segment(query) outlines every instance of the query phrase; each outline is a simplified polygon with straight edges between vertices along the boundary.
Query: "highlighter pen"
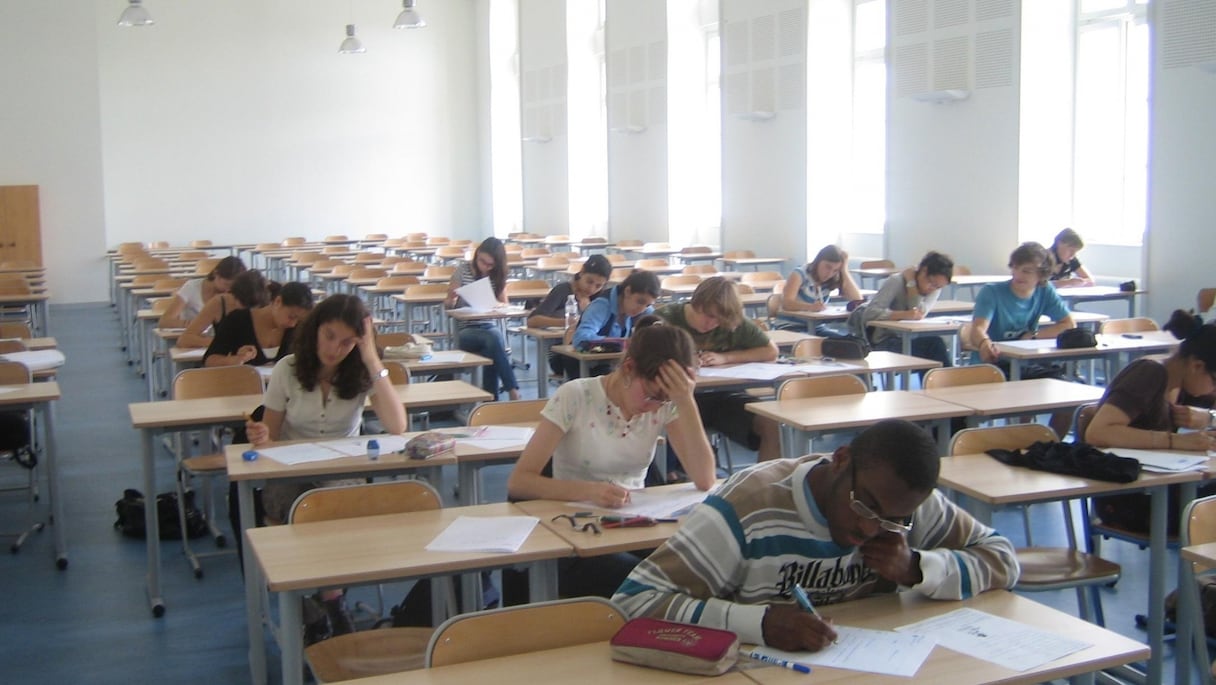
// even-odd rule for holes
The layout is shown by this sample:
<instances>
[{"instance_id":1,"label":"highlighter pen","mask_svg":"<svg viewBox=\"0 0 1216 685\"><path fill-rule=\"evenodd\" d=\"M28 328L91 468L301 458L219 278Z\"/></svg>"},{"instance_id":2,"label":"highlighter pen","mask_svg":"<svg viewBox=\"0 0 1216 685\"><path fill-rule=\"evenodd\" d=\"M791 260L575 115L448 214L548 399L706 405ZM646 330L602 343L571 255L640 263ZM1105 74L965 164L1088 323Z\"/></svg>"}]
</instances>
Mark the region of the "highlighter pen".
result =
<instances>
[{"instance_id":1,"label":"highlighter pen","mask_svg":"<svg viewBox=\"0 0 1216 685\"><path fill-rule=\"evenodd\" d=\"M740 649L740 654L749 658L765 663L795 671L801 673L807 674L811 673L811 667L805 664L795 662L764 654L758 651L749 651L745 649Z\"/></svg>"},{"instance_id":2,"label":"highlighter pen","mask_svg":"<svg viewBox=\"0 0 1216 685\"><path fill-rule=\"evenodd\" d=\"M802 609L813 615L821 621L827 622L810 601L805 591L799 584L795 583L792 588L792 592L795 599ZM833 640L833 644L838 644L838 641Z\"/></svg>"}]
</instances>

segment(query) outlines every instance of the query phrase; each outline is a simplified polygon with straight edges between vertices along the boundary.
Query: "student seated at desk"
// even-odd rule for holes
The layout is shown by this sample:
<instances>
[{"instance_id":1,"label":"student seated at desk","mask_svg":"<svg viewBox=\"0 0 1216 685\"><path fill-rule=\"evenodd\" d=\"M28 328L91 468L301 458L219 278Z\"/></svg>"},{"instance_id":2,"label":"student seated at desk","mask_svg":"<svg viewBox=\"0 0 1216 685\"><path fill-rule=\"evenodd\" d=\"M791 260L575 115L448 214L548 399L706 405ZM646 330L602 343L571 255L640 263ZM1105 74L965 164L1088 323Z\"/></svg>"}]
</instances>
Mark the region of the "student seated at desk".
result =
<instances>
[{"instance_id":1,"label":"student seated at desk","mask_svg":"<svg viewBox=\"0 0 1216 685\"><path fill-rule=\"evenodd\" d=\"M940 292L952 280L954 264L950 256L931 250L922 259L917 267L910 267L885 279L870 302L854 310L848 320L850 331L855 335L869 338L873 349L900 352L902 344L899 334L883 328L868 329L869 322L884 320L922 320L937 302ZM911 352L913 356L937 361L946 367L952 366L949 351L940 336L919 336L911 341Z\"/></svg>"},{"instance_id":2,"label":"student seated at desk","mask_svg":"<svg viewBox=\"0 0 1216 685\"><path fill-rule=\"evenodd\" d=\"M799 311L819 312L825 310L833 293L838 293L842 304L863 299L847 268L848 253L836 245L827 245L819 251L813 260L802 269L791 272L784 286L781 309L788 312ZM779 316L780 327L793 330L808 330L806 320L785 316ZM814 328L817 335L840 335L837 331L821 324Z\"/></svg>"},{"instance_id":3,"label":"student seated at desk","mask_svg":"<svg viewBox=\"0 0 1216 685\"><path fill-rule=\"evenodd\" d=\"M582 312L571 342L577 349L582 343L603 338L628 338L640 317L653 313L653 304L660 294L660 282L656 274L642 270L634 270L619 284L603 291ZM571 359L565 359L567 378L577 378L580 374L578 361ZM607 366L593 368L593 375L600 375L607 372Z\"/></svg>"},{"instance_id":4,"label":"student seated at desk","mask_svg":"<svg viewBox=\"0 0 1216 685\"><path fill-rule=\"evenodd\" d=\"M301 325L293 354L286 355L274 366L264 399L265 410L262 421L245 423L248 439L255 447L279 440L327 439L358 435L366 399L370 396L373 409L385 433L403 434L407 427L406 412L378 355L371 316L359 298L351 295L333 295L316 306ZM295 499L309 489L360 481L270 483L263 489L262 500L267 522L285 523ZM329 591L319 597L328 615L331 632L337 634L350 631L350 622L342 605L342 591Z\"/></svg>"},{"instance_id":5,"label":"student seated at desk","mask_svg":"<svg viewBox=\"0 0 1216 685\"><path fill-rule=\"evenodd\" d=\"M283 285L268 305L254 309L238 309L229 313L215 327L216 332L203 357L204 367L246 364L260 366L282 359L291 351L293 331L297 324L306 317L313 304L311 289L305 284L293 282Z\"/></svg>"},{"instance_id":6,"label":"student seated at desk","mask_svg":"<svg viewBox=\"0 0 1216 685\"><path fill-rule=\"evenodd\" d=\"M595 296L601 292L611 275L612 265L604 255L590 255L582 266L579 272L568 280L553 287L548 294L532 311L527 320L527 326L536 328L549 327L567 327L565 306L570 295L575 297L579 314L585 311ZM550 352L549 358L550 370L559 374L563 372L563 357Z\"/></svg>"},{"instance_id":7,"label":"student seated at desk","mask_svg":"<svg viewBox=\"0 0 1216 685\"><path fill-rule=\"evenodd\" d=\"M491 359L491 367L482 374L483 388L497 400L499 393L499 381L511 400L520 399L519 387L505 341L495 321L458 321L458 349ZM476 249L472 261L462 260L453 274L449 286L446 307L451 308L469 306L455 290L483 278L489 278L493 293L500 304L504 306L509 303L505 292L507 269L507 259L504 245L499 239L491 237L484 240Z\"/></svg>"},{"instance_id":8,"label":"student seated at desk","mask_svg":"<svg viewBox=\"0 0 1216 685\"><path fill-rule=\"evenodd\" d=\"M721 277L714 277L701 281L688 302L665 305L656 312L665 321L688 332L696 345L701 366L753 362L770 362L777 359L778 349L763 330L743 316L743 308L733 284ZM706 427L722 431L729 438L749 449L758 451L758 460L763 461L780 457L779 427L776 422L747 412L743 406L760 399L746 392L736 391L699 392L695 396L696 406Z\"/></svg>"},{"instance_id":9,"label":"student seated at desk","mask_svg":"<svg viewBox=\"0 0 1216 685\"><path fill-rule=\"evenodd\" d=\"M1165 362L1144 358L1132 362L1118 373L1108 386L1096 412L1085 430L1084 441L1103 449L1124 448L1155 450L1188 450L1202 452L1216 449L1216 412L1209 411L1216 391L1216 324L1204 324L1199 317L1177 309L1164 327L1183 342ZM1096 512L1103 522L1127 530L1148 533L1149 495L1133 493L1095 498ZM1175 531L1179 521L1180 507L1177 495L1171 491L1170 529ZM1216 485L1207 485L1200 491L1200 497L1216 493ZM1178 428L1193 428L1193 432L1177 433Z\"/></svg>"},{"instance_id":10,"label":"student seated at desk","mask_svg":"<svg viewBox=\"0 0 1216 685\"><path fill-rule=\"evenodd\" d=\"M689 334L678 328L664 324L655 317L646 317L638 324L623 362L608 375L571 381L560 386L543 410L541 420L508 479L507 488L511 499L540 499L593 502L601 507L616 508L629 502L630 491L644 486L657 438L666 431L686 471L699 490L707 490L715 483L714 460L693 398L696 351ZM640 558L626 553L583 559L572 558L559 562L559 592L564 596L596 595L608 598ZM517 594L506 580L506 602L512 602ZM552 477L543 473L551 461Z\"/></svg>"},{"instance_id":11,"label":"student seated at desk","mask_svg":"<svg viewBox=\"0 0 1216 685\"><path fill-rule=\"evenodd\" d=\"M745 642L763 644L787 650L821 650L837 637L830 620L806 611L793 602L792 586L802 585L814 605L823 606L906 587L936 599L960 599L991 589L1013 587L1020 573L1012 543L959 508L935 489L940 465L935 443L927 432L906 421L890 420L877 423L831 454L773 461L740 471L694 509L674 536L636 567L612 599L631 617L647 616L732 630Z\"/></svg>"},{"instance_id":12,"label":"student seated at desk","mask_svg":"<svg viewBox=\"0 0 1216 685\"><path fill-rule=\"evenodd\" d=\"M253 309L264 306L270 301L273 292L277 293L279 287L278 283L270 284L258 270L247 270L234 279L228 292L219 294L207 300L202 309L190 320L185 329L176 341L176 345L181 348L207 348L211 343L215 325L230 312L240 309Z\"/></svg>"},{"instance_id":13,"label":"student seated at desk","mask_svg":"<svg viewBox=\"0 0 1216 685\"><path fill-rule=\"evenodd\" d=\"M1052 255L1055 261L1056 265L1050 279L1056 287L1090 286L1094 284L1093 279L1089 273L1082 265L1076 255L1084 246L1084 242L1078 233L1070 228L1065 228L1056 235L1051 248Z\"/></svg>"},{"instance_id":14,"label":"student seated at desk","mask_svg":"<svg viewBox=\"0 0 1216 685\"><path fill-rule=\"evenodd\" d=\"M188 325L200 312L208 301L217 295L228 292L235 278L246 271L246 266L238 257L230 256L222 259L218 263L205 278L191 279L180 287L168 308L164 311L158 323L159 328L182 328Z\"/></svg>"}]
</instances>

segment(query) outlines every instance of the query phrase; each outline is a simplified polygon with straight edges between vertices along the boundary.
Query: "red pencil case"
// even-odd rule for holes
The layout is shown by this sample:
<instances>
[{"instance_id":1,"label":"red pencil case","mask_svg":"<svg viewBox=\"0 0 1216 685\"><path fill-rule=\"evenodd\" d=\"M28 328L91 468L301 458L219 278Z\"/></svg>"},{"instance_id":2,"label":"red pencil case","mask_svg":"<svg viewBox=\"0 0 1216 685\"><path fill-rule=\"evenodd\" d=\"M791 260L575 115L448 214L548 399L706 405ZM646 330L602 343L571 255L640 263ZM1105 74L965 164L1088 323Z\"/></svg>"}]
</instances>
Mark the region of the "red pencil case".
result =
<instances>
[{"instance_id":1,"label":"red pencil case","mask_svg":"<svg viewBox=\"0 0 1216 685\"><path fill-rule=\"evenodd\" d=\"M736 663L739 644L738 636L730 631L643 617L630 620L615 634L610 643L613 660L644 666L692 674L713 676L723 674Z\"/></svg>"}]
</instances>

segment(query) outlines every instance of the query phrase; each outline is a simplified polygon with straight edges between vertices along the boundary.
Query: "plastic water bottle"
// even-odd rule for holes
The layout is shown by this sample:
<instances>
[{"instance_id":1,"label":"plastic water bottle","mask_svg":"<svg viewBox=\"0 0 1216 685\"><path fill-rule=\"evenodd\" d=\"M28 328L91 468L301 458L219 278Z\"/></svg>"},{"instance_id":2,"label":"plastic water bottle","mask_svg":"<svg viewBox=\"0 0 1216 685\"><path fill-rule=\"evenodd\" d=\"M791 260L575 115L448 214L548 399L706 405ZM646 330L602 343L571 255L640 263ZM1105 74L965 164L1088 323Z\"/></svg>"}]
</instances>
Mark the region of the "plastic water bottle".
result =
<instances>
[{"instance_id":1,"label":"plastic water bottle","mask_svg":"<svg viewBox=\"0 0 1216 685\"><path fill-rule=\"evenodd\" d=\"M380 446L377 439L369 439L366 446L368 459L373 461L378 460L380 455Z\"/></svg>"},{"instance_id":2,"label":"plastic water bottle","mask_svg":"<svg viewBox=\"0 0 1216 685\"><path fill-rule=\"evenodd\" d=\"M572 294L567 297L565 308L565 315L566 327L569 328L577 323L579 315L577 300L573 294Z\"/></svg>"}]
</instances>

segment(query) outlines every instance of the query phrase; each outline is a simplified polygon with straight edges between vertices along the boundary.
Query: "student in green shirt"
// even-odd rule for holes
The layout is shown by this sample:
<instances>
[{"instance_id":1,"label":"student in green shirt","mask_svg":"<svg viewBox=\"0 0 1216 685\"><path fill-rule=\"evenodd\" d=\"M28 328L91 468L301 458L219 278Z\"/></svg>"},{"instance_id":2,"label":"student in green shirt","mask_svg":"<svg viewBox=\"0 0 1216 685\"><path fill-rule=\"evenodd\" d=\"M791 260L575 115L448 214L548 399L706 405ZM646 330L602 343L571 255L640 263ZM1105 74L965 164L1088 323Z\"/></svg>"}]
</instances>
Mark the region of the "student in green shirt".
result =
<instances>
[{"instance_id":1,"label":"student in green shirt","mask_svg":"<svg viewBox=\"0 0 1216 685\"><path fill-rule=\"evenodd\" d=\"M655 312L670 324L686 330L696 343L701 366L711 366L749 362L772 362L778 357L778 349L761 328L744 317L742 304L732 283L721 277L712 277L701 282L688 302L668 304ZM769 460L780 456L778 427L776 423L745 411L742 406L758 399L744 392L728 391L697 392L695 398L704 426L722 431L729 439L758 452L758 460Z\"/></svg>"}]
</instances>

